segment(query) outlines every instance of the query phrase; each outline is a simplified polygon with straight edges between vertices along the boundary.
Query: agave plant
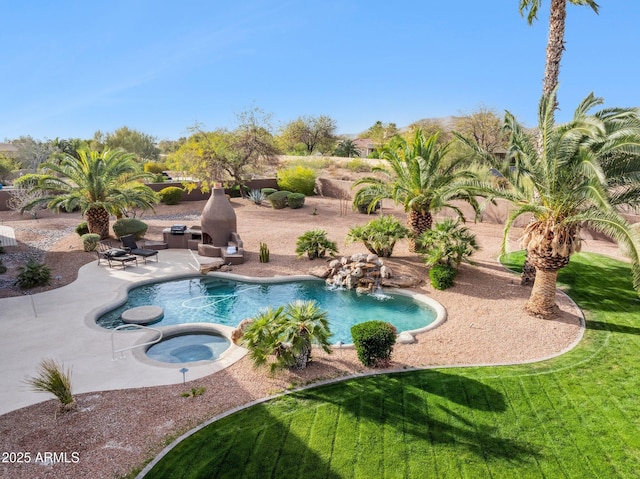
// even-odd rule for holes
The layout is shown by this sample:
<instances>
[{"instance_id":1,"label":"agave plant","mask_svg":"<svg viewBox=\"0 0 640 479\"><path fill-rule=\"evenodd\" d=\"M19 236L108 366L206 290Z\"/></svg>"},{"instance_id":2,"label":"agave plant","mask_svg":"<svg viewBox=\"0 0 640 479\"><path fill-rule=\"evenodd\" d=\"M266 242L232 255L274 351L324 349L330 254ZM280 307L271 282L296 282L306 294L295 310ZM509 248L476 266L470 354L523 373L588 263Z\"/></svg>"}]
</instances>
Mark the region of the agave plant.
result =
<instances>
[{"instance_id":1,"label":"agave plant","mask_svg":"<svg viewBox=\"0 0 640 479\"><path fill-rule=\"evenodd\" d=\"M252 201L255 205L260 205L267 199L267 195L260 190L258 189L252 189L248 194L248 199Z\"/></svg>"}]
</instances>

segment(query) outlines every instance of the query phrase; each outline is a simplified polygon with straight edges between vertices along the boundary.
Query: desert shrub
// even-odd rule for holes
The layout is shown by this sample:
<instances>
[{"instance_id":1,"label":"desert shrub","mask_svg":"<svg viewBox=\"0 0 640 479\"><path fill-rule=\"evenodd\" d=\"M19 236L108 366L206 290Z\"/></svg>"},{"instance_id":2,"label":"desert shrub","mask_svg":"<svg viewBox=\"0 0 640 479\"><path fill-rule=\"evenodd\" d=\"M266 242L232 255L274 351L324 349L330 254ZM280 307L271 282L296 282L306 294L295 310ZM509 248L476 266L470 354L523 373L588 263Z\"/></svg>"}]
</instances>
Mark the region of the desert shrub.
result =
<instances>
[{"instance_id":1,"label":"desert shrub","mask_svg":"<svg viewBox=\"0 0 640 479\"><path fill-rule=\"evenodd\" d=\"M82 222L76 226L75 231L81 238L84 235L89 233L89 230L88 225L86 221Z\"/></svg>"},{"instance_id":2,"label":"desert shrub","mask_svg":"<svg viewBox=\"0 0 640 479\"><path fill-rule=\"evenodd\" d=\"M133 234L136 240L140 240L144 235L147 231L148 225L140 220L135 218L120 218L114 222L113 226L113 230L116 236L119 238L126 235Z\"/></svg>"},{"instance_id":3,"label":"desert shrub","mask_svg":"<svg viewBox=\"0 0 640 479\"><path fill-rule=\"evenodd\" d=\"M388 322L380 321L368 321L352 326L351 332L355 348L359 359L363 365L375 367L387 365L390 359L393 348L396 341L396 328Z\"/></svg>"},{"instance_id":4,"label":"desert shrub","mask_svg":"<svg viewBox=\"0 0 640 479\"><path fill-rule=\"evenodd\" d=\"M183 190L178 187L173 186L164 188L158 192L161 202L167 205L177 205L182 197Z\"/></svg>"},{"instance_id":5,"label":"desert shrub","mask_svg":"<svg viewBox=\"0 0 640 479\"><path fill-rule=\"evenodd\" d=\"M291 167L278 171L277 176L278 185L281 190L286 190L297 193L301 193L307 196L310 196L314 194L316 179L316 171L310 168L299 165L297 166Z\"/></svg>"},{"instance_id":6,"label":"desert shrub","mask_svg":"<svg viewBox=\"0 0 640 479\"><path fill-rule=\"evenodd\" d=\"M162 183L166 182L167 178L162 174L156 174L154 177L153 182L156 183Z\"/></svg>"},{"instance_id":7,"label":"desert shrub","mask_svg":"<svg viewBox=\"0 0 640 479\"><path fill-rule=\"evenodd\" d=\"M99 234L86 233L81 236L84 251L89 252L95 251L101 238Z\"/></svg>"},{"instance_id":8,"label":"desert shrub","mask_svg":"<svg viewBox=\"0 0 640 479\"><path fill-rule=\"evenodd\" d=\"M41 361L38 371L38 375L34 377L28 377L25 382L36 392L43 392L53 394L59 401L59 412L68 412L76 408L76 402L72 394L71 377L71 373L69 369L65 370L63 366L52 359L46 359Z\"/></svg>"},{"instance_id":9,"label":"desert shrub","mask_svg":"<svg viewBox=\"0 0 640 479\"><path fill-rule=\"evenodd\" d=\"M429 272L429 276L431 284L435 289L444 290L453 286L457 271L454 267L444 264L439 263L430 268Z\"/></svg>"},{"instance_id":10,"label":"desert shrub","mask_svg":"<svg viewBox=\"0 0 640 479\"><path fill-rule=\"evenodd\" d=\"M287 196L292 193L289 191L281 190L276 192L269 195L268 199L274 209L282 209L288 205Z\"/></svg>"},{"instance_id":11,"label":"desert shrub","mask_svg":"<svg viewBox=\"0 0 640 479\"><path fill-rule=\"evenodd\" d=\"M393 215L384 215L369 222L365 225L351 227L347 237L347 242L351 243L358 242L362 242L369 251L381 257L391 257L396 241L405 237L409 234L409 230Z\"/></svg>"},{"instance_id":12,"label":"desert shrub","mask_svg":"<svg viewBox=\"0 0 640 479\"><path fill-rule=\"evenodd\" d=\"M25 265L18 268L19 273L15 284L24 289L28 289L49 284L51 277L51 272L49 267L44 264L37 262L34 258L30 258Z\"/></svg>"},{"instance_id":13,"label":"desert shrub","mask_svg":"<svg viewBox=\"0 0 640 479\"><path fill-rule=\"evenodd\" d=\"M148 162L144 164L144 171L150 173L158 175L162 173L166 168L164 164L152 162Z\"/></svg>"},{"instance_id":14,"label":"desert shrub","mask_svg":"<svg viewBox=\"0 0 640 479\"><path fill-rule=\"evenodd\" d=\"M298 209L303 207L305 200L306 196L304 194L300 193L292 193L287 196L287 198L288 206L293 209Z\"/></svg>"},{"instance_id":15,"label":"desert shrub","mask_svg":"<svg viewBox=\"0 0 640 479\"><path fill-rule=\"evenodd\" d=\"M324 258L327 252L332 256L338 253L337 244L329 240L326 235L326 231L320 229L315 230L309 230L297 239L296 248L296 252L299 257L306 254L310 260L317 258Z\"/></svg>"},{"instance_id":16,"label":"desert shrub","mask_svg":"<svg viewBox=\"0 0 640 479\"><path fill-rule=\"evenodd\" d=\"M370 163L360 158L355 158L345 163L345 167L351 171L356 172L371 172L372 168Z\"/></svg>"},{"instance_id":17,"label":"desert shrub","mask_svg":"<svg viewBox=\"0 0 640 479\"><path fill-rule=\"evenodd\" d=\"M277 189L273 188L266 187L261 189L261 192L267 197L274 193L278 191Z\"/></svg>"},{"instance_id":18,"label":"desert shrub","mask_svg":"<svg viewBox=\"0 0 640 479\"><path fill-rule=\"evenodd\" d=\"M381 205L379 200L374 201L376 197L376 193L365 191L363 192L358 192L354 198L353 205L353 209L363 214L368 214L373 213L380 209Z\"/></svg>"}]
</instances>

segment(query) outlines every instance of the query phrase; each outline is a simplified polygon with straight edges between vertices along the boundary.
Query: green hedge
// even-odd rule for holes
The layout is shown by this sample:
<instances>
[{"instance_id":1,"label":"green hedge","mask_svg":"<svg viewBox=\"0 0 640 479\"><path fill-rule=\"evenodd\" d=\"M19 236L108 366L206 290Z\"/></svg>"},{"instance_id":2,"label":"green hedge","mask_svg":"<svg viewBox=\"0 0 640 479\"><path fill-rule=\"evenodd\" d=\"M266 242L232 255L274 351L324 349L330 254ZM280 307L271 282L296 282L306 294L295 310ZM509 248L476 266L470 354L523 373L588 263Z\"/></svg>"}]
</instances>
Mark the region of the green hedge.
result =
<instances>
[{"instance_id":1,"label":"green hedge","mask_svg":"<svg viewBox=\"0 0 640 479\"><path fill-rule=\"evenodd\" d=\"M389 362L396 339L397 330L394 326L387 322L376 320L360 323L355 325L351 328L351 332L355 348L359 359L363 365L375 367L380 366L386 366Z\"/></svg>"},{"instance_id":2,"label":"green hedge","mask_svg":"<svg viewBox=\"0 0 640 479\"><path fill-rule=\"evenodd\" d=\"M77 225L76 229L75 227L75 232L81 237L84 235L89 233L88 225L86 221L84 221Z\"/></svg>"},{"instance_id":3,"label":"green hedge","mask_svg":"<svg viewBox=\"0 0 640 479\"><path fill-rule=\"evenodd\" d=\"M113 230L116 236L119 238L126 235L133 234L135 235L135 239L139 240L143 237L147 230L148 226L147 224L135 218L119 218L113 225Z\"/></svg>"},{"instance_id":4,"label":"green hedge","mask_svg":"<svg viewBox=\"0 0 640 479\"><path fill-rule=\"evenodd\" d=\"M101 238L98 234L87 233L80 236L83 244L84 251L88 252L95 251L99 242Z\"/></svg>"},{"instance_id":5,"label":"green hedge","mask_svg":"<svg viewBox=\"0 0 640 479\"><path fill-rule=\"evenodd\" d=\"M278 191L277 189L273 188L266 187L261 189L261 192L267 197L274 193Z\"/></svg>"},{"instance_id":6,"label":"green hedge","mask_svg":"<svg viewBox=\"0 0 640 479\"><path fill-rule=\"evenodd\" d=\"M177 205L181 198L184 190L178 187L172 186L164 188L158 192L161 202L167 205Z\"/></svg>"},{"instance_id":7,"label":"green hedge","mask_svg":"<svg viewBox=\"0 0 640 479\"><path fill-rule=\"evenodd\" d=\"M429 276L431 284L435 289L442 290L449 288L453 286L455 277L457 272L455 268L444 264L437 264L432 267L429 271Z\"/></svg>"},{"instance_id":8,"label":"green hedge","mask_svg":"<svg viewBox=\"0 0 640 479\"><path fill-rule=\"evenodd\" d=\"M274 209L281 209L285 208L288 204L287 196L292 193L289 191L277 191L269 195L268 199Z\"/></svg>"},{"instance_id":9,"label":"green hedge","mask_svg":"<svg viewBox=\"0 0 640 479\"><path fill-rule=\"evenodd\" d=\"M288 195L287 194L287 198L288 206L293 209L298 209L303 207L305 200L306 196L304 194L300 193L292 193Z\"/></svg>"}]
</instances>

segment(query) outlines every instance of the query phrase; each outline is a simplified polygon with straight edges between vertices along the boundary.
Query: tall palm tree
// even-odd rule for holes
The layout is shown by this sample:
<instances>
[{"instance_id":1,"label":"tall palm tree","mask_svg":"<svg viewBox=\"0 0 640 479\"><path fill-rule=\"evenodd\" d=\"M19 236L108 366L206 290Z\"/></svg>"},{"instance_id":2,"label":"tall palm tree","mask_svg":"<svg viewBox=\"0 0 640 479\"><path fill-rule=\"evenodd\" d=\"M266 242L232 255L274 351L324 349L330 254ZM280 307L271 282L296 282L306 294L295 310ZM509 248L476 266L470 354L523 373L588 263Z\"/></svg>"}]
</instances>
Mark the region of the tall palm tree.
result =
<instances>
[{"instance_id":1,"label":"tall palm tree","mask_svg":"<svg viewBox=\"0 0 640 479\"><path fill-rule=\"evenodd\" d=\"M549 96L556 88L558 84L560 65L564 48L564 38L567 1L574 5L591 7L597 14L599 7L595 1L591 0L551 0L550 11L548 42L547 43L545 70L543 84L543 95ZM530 25L537 19L538 12L541 6L542 0L520 0L519 7L520 14L524 16L527 12L527 20Z\"/></svg>"},{"instance_id":2,"label":"tall palm tree","mask_svg":"<svg viewBox=\"0 0 640 479\"><path fill-rule=\"evenodd\" d=\"M555 91L541 99L539 111L539 130L542 140L541 151L509 112L505 117L505 129L510 134L508 156L515 165L508 174L513 188L508 193L497 191L496 194L511 200L515 206L506 221L502 248L504 253L509 232L516 218L525 214L532 214L532 220L525 229L521 244L526 249L529 260L537 271L531 295L524 308L532 315L547 318L555 316L558 310L555 301L556 278L559 270L567 265L572 254L580 250L580 229L584 223L610 237L623 246L633 264L633 281L636 288L640 287L640 235L619 213L611 200L611 189L602 164L604 159L623 154L638 158L640 154L640 117L636 109L605 109L591 115L588 111L603 102L591 94L580 104L569 123L558 125L554 123Z\"/></svg>"},{"instance_id":3,"label":"tall palm tree","mask_svg":"<svg viewBox=\"0 0 640 479\"><path fill-rule=\"evenodd\" d=\"M387 167L375 167L371 170L380 174L379 176L365 177L355 182L353 187L364 185L354 196L354 205L366 202L371 205L376 205L381 199L390 198L403 205L407 215L407 225L411 232L410 251L416 251L415 240L423 231L431 228L433 221L433 214L445 208L451 208L464 220L464 215L460 209L450 202L459 199L466 200L478 213L479 207L469 185L469 180L476 180L478 176L463 167L464 158L452 158L448 155L450 143L442 145L437 144L438 132L426 139L421 129L417 129L414 135L412 143L408 143L404 138L398 138L388 146L383 148L381 157L386 161Z\"/></svg>"},{"instance_id":4,"label":"tall palm tree","mask_svg":"<svg viewBox=\"0 0 640 479\"><path fill-rule=\"evenodd\" d=\"M44 203L51 209L64 209L69 212L79 207L86 219L89 232L99 234L102 239L109 237L109 228L110 214L119 215L124 208L132 206L146 208L151 208L157 201L157 196L151 189L139 181L153 176L144 172L134 160L135 156L120 150L106 150L102 152L83 150L79 150L77 156L67 154L58 162L47 162L42 165L42 172L34 189L45 192L44 196L23 207L27 211L35 202Z\"/></svg>"}]
</instances>

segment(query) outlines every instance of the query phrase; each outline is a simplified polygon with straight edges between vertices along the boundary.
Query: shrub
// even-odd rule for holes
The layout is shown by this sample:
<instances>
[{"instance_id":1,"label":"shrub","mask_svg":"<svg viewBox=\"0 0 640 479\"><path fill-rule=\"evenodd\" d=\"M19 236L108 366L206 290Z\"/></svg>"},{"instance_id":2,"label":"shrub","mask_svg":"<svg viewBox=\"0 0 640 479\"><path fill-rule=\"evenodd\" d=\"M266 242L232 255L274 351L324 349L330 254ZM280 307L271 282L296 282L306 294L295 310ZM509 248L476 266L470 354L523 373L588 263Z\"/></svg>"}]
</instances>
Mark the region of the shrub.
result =
<instances>
[{"instance_id":1,"label":"shrub","mask_svg":"<svg viewBox=\"0 0 640 479\"><path fill-rule=\"evenodd\" d=\"M405 237L409 234L409 230L393 215L384 215L367 223L366 225L352 227L347 236L347 242L351 243L356 242L362 242L369 251L381 257L391 257L396 241Z\"/></svg>"},{"instance_id":2,"label":"shrub","mask_svg":"<svg viewBox=\"0 0 640 479\"><path fill-rule=\"evenodd\" d=\"M31 386L32 390L36 392L44 392L52 394L59 400L59 412L63 413L73 410L76 406L76 402L72 394L71 379L71 373L69 369L65 370L62 365L51 359L46 359L41 361L37 376L27 378L26 383Z\"/></svg>"},{"instance_id":3,"label":"shrub","mask_svg":"<svg viewBox=\"0 0 640 479\"><path fill-rule=\"evenodd\" d=\"M30 258L25 265L18 268L19 273L15 283L21 288L26 289L49 284L51 277L51 272L49 267L44 264L39 263L32 258Z\"/></svg>"},{"instance_id":4,"label":"shrub","mask_svg":"<svg viewBox=\"0 0 640 479\"><path fill-rule=\"evenodd\" d=\"M89 233L88 225L87 222L82 222L75 227L75 232L81 237L84 235Z\"/></svg>"},{"instance_id":5,"label":"shrub","mask_svg":"<svg viewBox=\"0 0 640 479\"><path fill-rule=\"evenodd\" d=\"M298 209L303 207L305 200L306 196L304 194L300 193L292 193L288 195L287 194L287 198L288 206L293 209Z\"/></svg>"},{"instance_id":6,"label":"shrub","mask_svg":"<svg viewBox=\"0 0 640 479\"><path fill-rule=\"evenodd\" d=\"M274 193L278 191L278 189L265 187L261 189L261 192L267 197Z\"/></svg>"},{"instance_id":7,"label":"shrub","mask_svg":"<svg viewBox=\"0 0 640 479\"><path fill-rule=\"evenodd\" d=\"M360 158L354 158L346 163L345 167L351 171L356 172L371 172L372 168L370 163Z\"/></svg>"},{"instance_id":8,"label":"shrub","mask_svg":"<svg viewBox=\"0 0 640 479\"><path fill-rule=\"evenodd\" d=\"M141 240L147 230L148 226L147 224L135 218L120 218L114 222L113 226L113 230L115 234L118 238L129 234L133 234L136 240Z\"/></svg>"},{"instance_id":9,"label":"shrub","mask_svg":"<svg viewBox=\"0 0 640 479\"><path fill-rule=\"evenodd\" d=\"M161 202L167 205L177 205L182 197L183 189L178 187L172 186L164 188L158 192Z\"/></svg>"},{"instance_id":10,"label":"shrub","mask_svg":"<svg viewBox=\"0 0 640 479\"><path fill-rule=\"evenodd\" d=\"M362 214L370 214L379 210L381 205L379 200L374 202L375 195L372 193L366 193L360 193L355 196L353 203L353 209L358 211Z\"/></svg>"},{"instance_id":11,"label":"shrub","mask_svg":"<svg viewBox=\"0 0 640 479\"><path fill-rule=\"evenodd\" d=\"M166 169L165 165L163 164L152 162L148 162L144 164L144 171L150 173L154 174L159 175Z\"/></svg>"},{"instance_id":12,"label":"shrub","mask_svg":"<svg viewBox=\"0 0 640 479\"><path fill-rule=\"evenodd\" d=\"M455 277L457 273L456 269L454 267L444 264L437 264L430 268L429 272L429 276L431 284L434 288L440 290L444 290L449 288L453 286Z\"/></svg>"},{"instance_id":13,"label":"shrub","mask_svg":"<svg viewBox=\"0 0 640 479\"><path fill-rule=\"evenodd\" d=\"M307 196L310 196L314 194L316 179L316 171L310 168L299 165L298 166L290 167L279 171L277 175L278 186L282 190L286 190L297 193L301 193Z\"/></svg>"},{"instance_id":14,"label":"shrub","mask_svg":"<svg viewBox=\"0 0 640 479\"><path fill-rule=\"evenodd\" d=\"M375 367L386 366L390 360L393 347L396 341L396 335L397 331L395 327L389 323L382 321L367 321L367 322L356 324L351 328L351 332L355 348L359 359L363 365Z\"/></svg>"},{"instance_id":15,"label":"shrub","mask_svg":"<svg viewBox=\"0 0 640 479\"><path fill-rule=\"evenodd\" d=\"M87 233L80 236L83 244L84 251L89 252L95 251L101 238L98 234Z\"/></svg>"},{"instance_id":16,"label":"shrub","mask_svg":"<svg viewBox=\"0 0 640 479\"><path fill-rule=\"evenodd\" d=\"M288 204L287 197L292 192L283 190L281 191L277 191L269 195L268 199L274 209L281 209L285 208Z\"/></svg>"},{"instance_id":17,"label":"shrub","mask_svg":"<svg viewBox=\"0 0 640 479\"><path fill-rule=\"evenodd\" d=\"M326 236L326 231L319 229L316 230L309 230L297 239L296 248L296 252L299 257L306 254L310 260L317 258L324 258L327 252L333 257L338 251L336 243L329 240Z\"/></svg>"}]
</instances>

